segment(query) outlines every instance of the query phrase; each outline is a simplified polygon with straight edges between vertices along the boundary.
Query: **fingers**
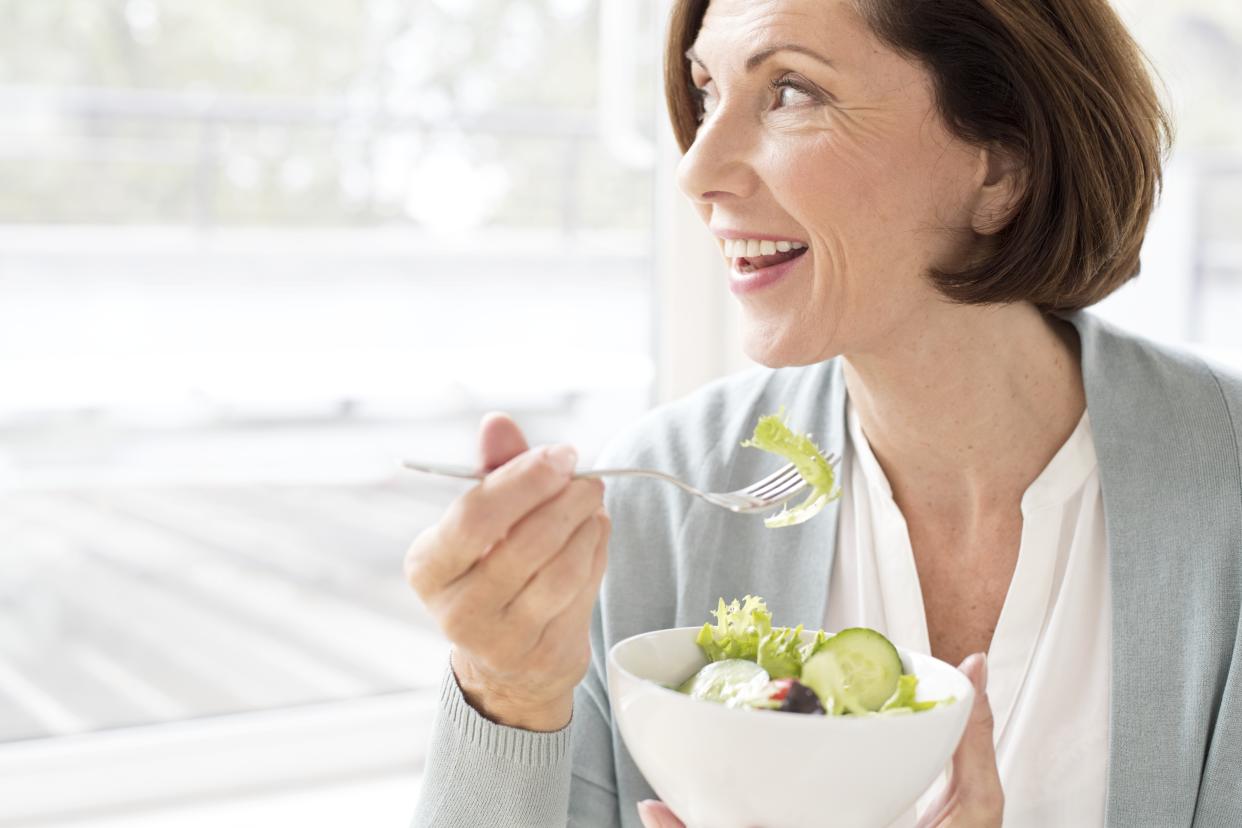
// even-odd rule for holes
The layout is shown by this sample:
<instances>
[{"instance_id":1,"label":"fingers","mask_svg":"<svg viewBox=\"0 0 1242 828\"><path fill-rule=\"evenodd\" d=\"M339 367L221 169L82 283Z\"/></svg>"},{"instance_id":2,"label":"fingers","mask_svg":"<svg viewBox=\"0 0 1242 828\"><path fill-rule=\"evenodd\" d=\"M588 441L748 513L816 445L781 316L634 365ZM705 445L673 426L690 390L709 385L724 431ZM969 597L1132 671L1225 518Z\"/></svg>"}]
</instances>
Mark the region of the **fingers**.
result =
<instances>
[{"instance_id":1,"label":"fingers","mask_svg":"<svg viewBox=\"0 0 1242 828\"><path fill-rule=\"evenodd\" d=\"M987 694L987 672L986 655L977 652L966 658L958 668L972 681L976 693L965 731L952 759L952 771L948 783L919 819L918 828L946 828L950 826L968 826L986 828L1002 825L1004 798L996 762L993 738L993 718Z\"/></svg>"},{"instance_id":2,"label":"fingers","mask_svg":"<svg viewBox=\"0 0 1242 828\"><path fill-rule=\"evenodd\" d=\"M644 800L637 804L638 812L644 828L686 828L683 824L664 803L656 800Z\"/></svg>"},{"instance_id":3,"label":"fingers","mask_svg":"<svg viewBox=\"0 0 1242 828\"><path fill-rule=\"evenodd\" d=\"M489 585L491 592L507 606L529 581L560 556L561 552L579 532L596 530L600 527L593 521L593 515L602 508L604 485L598 478L584 478L573 481L555 497L537 507L510 529L508 534L476 567L474 575ZM589 550L595 547L596 537L579 540L586 545L588 552L584 557L589 561Z\"/></svg>"},{"instance_id":4,"label":"fingers","mask_svg":"<svg viewBox=\"0 0 1242 828\"><path fill-rule=\"evenodd\" d=\"M606 567L611 521L601 508L597 519L601 521L600 535L593 549L586 558L590 563L586 579L571 597L563 611L547 623L533 649L538 650L557 646L565 649L557 655L563 658L572 660L584 656L589 659L590 653L589 633L592 613Z\"/></svg>"},{"instance_id":5,"label":"fingers","mask_svg":"<svg viewBox=\"0 0 1242 828\"><path fill-rule=\"evenodd\" d=\"M986 657L980 652L967 657L959 668L970 678L975 689L975 698L966 729L954 757L955 772L960 770L965 779L985 778L996 774L996 765L993 735L994 724L992 711L986 690L987 674Z\"/></svg>"},{"instance_id":6,"label":"fingers","mask_svg":"<svg viewBox=\"0 0 1242 828\"><path fill-rule=\"evenodd\" d=\"M568 487L577 456L571 446L558 445L527 451L511 459L453 502L442 519L416 538L407 555L407 577L415 590L424 595L437 591L466 572L523 517Z\"/></svg>"},{"instance_id":7,"label":"fingers","mask_svg":"<svg viewBox=\"0 0 1242 828\"><path fill-rule=\"evenodd\" d=\"M480 424L478 451L478 462L480 471L492 471L528 449L527 442L521 431L509 415L498 412L490 412L484 416Z\"/></svg>"},{"instance_id":8,"label":"fingers","mask_svg":"<svg viewBox=\"0 0 1242 828\"><path fill-rule=\"evenodd\" d=\"M503 623L518 623L532 629L543 629L555 618L561 615L586 591L592 574L598 545L606 532L608 518L599 510L586 518L552 556L535 571L525 583L518 582L514 589L515 597L505 606ZM514 554L505 543L505 556L520 559L521 564L528 565L533 555ZM589 593L594 599L594 590Z\"/></svg>"},{"instance_id":9,"label":"fingers","mask_svg":"<svg viewBox=\"0 0 1242 828\"><path fill-rule=\"evenodd\" d=\"M1003 809L1003 794L996 762L993 715L987 693L987 670L986 655L977 653L966 658L959 669L970 678L975 689L975 698L966 729L953 758L953 788L967 810L988 819L994 816L998 825Z\"/></svg>"}]
</instances>

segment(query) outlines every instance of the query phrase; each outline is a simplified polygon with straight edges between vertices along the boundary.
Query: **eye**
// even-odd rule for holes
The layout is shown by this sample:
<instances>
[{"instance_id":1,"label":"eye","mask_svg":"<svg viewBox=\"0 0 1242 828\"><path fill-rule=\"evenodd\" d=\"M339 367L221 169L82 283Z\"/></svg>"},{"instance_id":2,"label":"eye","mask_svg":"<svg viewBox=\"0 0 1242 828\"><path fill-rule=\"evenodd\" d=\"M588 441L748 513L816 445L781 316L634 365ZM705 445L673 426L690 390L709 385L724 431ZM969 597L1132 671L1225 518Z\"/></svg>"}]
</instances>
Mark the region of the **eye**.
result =
<instances>
[{"instance_id":1,"label":"eye","mask_svg":"<svg viewBox=\"0 0 1242 828\"><path fill-rule=\"evenodd\" d=\"M716 103L716 94L713 81L709 80L702 86L692 85L691 91L695 101L698 119L701 123L714 108Z\"/></svg>"},{"instance_id":2,"label":"eye","mask_svg":"<svg viewBox=\"0 0 1242 828\"><path fill-rule=\"evenodd\" d=\"M769 84L769 88L776 93L779 104L784 107L806 102L816 103L820 101L820 96L815 93L810 86L791 75L785 75L774 79Z\"/></svg>"}]
</instances>

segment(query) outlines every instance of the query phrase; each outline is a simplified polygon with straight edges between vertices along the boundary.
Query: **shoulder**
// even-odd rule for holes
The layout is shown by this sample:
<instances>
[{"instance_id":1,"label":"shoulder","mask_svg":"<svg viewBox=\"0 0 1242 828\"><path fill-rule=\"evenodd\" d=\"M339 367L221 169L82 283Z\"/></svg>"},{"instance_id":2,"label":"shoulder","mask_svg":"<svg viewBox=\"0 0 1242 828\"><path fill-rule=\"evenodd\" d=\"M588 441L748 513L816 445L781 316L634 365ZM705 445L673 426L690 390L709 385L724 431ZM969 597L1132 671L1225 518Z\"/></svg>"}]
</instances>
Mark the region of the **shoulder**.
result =
<instances>
[{"instance_id":1,"label":"shoulder","mask_svg":"<svg viewBox=\"0 0 1242 828\"><path fill-rule=\"evenodd\" d=\"M1110 531L1110 545L1147 549L1152 561L1170 549L1193 548L1197 562L1215 561L1220 565L1204 571L1234 572L1233 584L1242 572L1242 446L1242 380L1235 371L1183 349L1160 344L1112 326L1081 312L1068 317L1080 331L1083 349L1083 374ZM1160 549L1152 540L1162 539Z\"/></svg>"},{"instance_id":2,"label":"shoulder","mask_svg":"<svg viewBox=\"0 0 1242 828\"><path fill-rule=\"evenodd\" d=\"M1082 340L1084 370L1090 374L1093 366L1108 372L1097 378L1105 384L1136 392L1146 390L1162 392L1174 390L1191 391L1196 399L1226 396L1231 404L1236 406L1242 394L1242 373L1173 345L1167 345L1109 323L1090 313L1078 313L1066 316L1077 328Z\"/></svg>"},{"instance_id":3,"label":"shoulder","mask_svg":"<svg viewBox=\"0 0 1242 828\"><path fill-rule=\"evenodd\" d=\"M1144 418L1162 428L1194 429L1232 438L1235 446L1242 441L1242 373L1184 349L1159 343L1137 334L1123 330L1090 314L1078 313L1067 317L1078 329L1082 341L1084 374L1090 405L1107 408L1112 413Z\"/></svg>"}]
</instances>

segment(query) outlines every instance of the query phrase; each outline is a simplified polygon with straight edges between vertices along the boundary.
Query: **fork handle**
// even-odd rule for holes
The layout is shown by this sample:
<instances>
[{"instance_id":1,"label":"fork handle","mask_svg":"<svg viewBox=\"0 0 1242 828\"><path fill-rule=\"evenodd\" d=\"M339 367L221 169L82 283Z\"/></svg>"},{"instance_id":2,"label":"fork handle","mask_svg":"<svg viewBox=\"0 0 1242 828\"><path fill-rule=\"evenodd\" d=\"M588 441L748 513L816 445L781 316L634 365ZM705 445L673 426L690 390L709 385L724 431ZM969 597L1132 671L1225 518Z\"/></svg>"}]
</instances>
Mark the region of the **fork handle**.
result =
<instances>
[{"instance_id":1,"label":"fork handle","mask_svg":"<svg viewBox=\"0 0 1242 828\"><path fill-rule=\"evenodd\" d=\"M448 464L436 464L424 463L407 460L402 463L403 467L420 472L463 479L479 480L485 478L485 473L468 467Z\"/></svg>"},{"instance_id":2,"label":"fork handle","mask_svg":"<svg viewBox=\"0 0 1242 828\"><path fill-rule=\"evenodd\" d=\"M438 464L424 463L407 460L402 465L406 468L426 473L463 479L482 480L487 474L469 467L449 464ZM667 475L649 470L631 469L592 469L588 470L576 471L572 476L573 478L615 476L651 476L655 475L667 478Z\"/></svg>"}]
</instances>

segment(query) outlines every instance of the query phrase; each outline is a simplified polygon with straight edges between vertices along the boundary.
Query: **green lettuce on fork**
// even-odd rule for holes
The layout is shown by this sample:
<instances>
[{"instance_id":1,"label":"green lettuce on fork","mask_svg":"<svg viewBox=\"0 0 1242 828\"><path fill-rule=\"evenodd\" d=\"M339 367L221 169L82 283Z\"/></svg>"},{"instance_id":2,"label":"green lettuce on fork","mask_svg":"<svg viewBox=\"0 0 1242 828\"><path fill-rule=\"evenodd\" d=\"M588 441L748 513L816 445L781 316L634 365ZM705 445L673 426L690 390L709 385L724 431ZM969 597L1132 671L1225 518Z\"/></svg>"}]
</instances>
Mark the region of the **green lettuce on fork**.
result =
<instances>
[{"instance_id":1,"label":"green lettuce on fork","mask_svg":"<svg viewBox=\"0 0 1242 828\"><path fill-rule=\"evenodd\" d=\"M776 454L791 462L812 490L807 498L792 509L785 507L778 513L764 519L765 526L773 528L797 525L813 517L826 505L842 495L836 486L833 469L817 446L811 441L810 436L794 433L783 420L784 405L777 413L761 417L751 438L741 442L740 446L756 448Z\"/></svg>"}]
</instances>

